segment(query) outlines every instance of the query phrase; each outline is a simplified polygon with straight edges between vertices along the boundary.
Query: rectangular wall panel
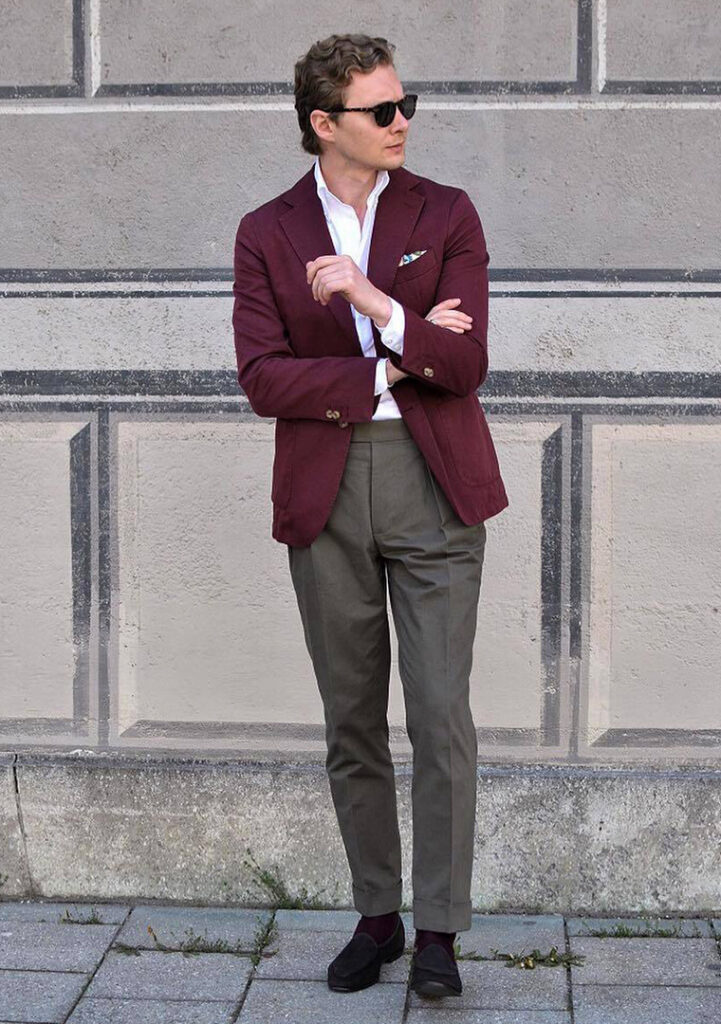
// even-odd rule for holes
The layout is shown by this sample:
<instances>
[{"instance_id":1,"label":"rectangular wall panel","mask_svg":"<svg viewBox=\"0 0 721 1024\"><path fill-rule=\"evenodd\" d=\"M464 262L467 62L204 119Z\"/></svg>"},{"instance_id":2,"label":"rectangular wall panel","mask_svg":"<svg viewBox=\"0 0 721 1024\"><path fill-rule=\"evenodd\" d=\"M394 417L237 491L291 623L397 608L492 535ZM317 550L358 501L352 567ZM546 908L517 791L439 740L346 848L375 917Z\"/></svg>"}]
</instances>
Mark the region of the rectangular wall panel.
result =
<instances>
[{"instance_id":1,"label":"rectangular wall panel","mask_svg":"<svg viewBox=\"0 0 721 1024\"><path fill-rule=\"evenodd\" d=\"M212 418L157 417L147 414L127 419L114 416L112 490L115 523L112 547L113 606L110 659L113 738L132 745L152 736L172 745L174 732L185 732L200 747L225 744L228 723L320 721L319 700L306 656L301 625L287 569L285 548L272 540L269 501L274 425Z\"/></svg>"},{"instance_id":2,"label":"rectangular wall panel","mask_svg":"<svg viewBox=\"0 0 721 1024\"><path fill-rule=\"evenodd\" d=\"M297 6L287 0L239 4L233 0L216 0L184 8L172 0L151 0L140 5L100 1L100 26L104 86L126 83L179 83L292 82L294 65L315 41L348 29L339 24L338 3L322 0L305 9L299 23ZM574 79L576 64L577 0L542 0L530 5L522 0L462 0L452 5L439 4L409 5L398 0L383 4L373 0L359 5L354 12L352 31L385 37L396 45L395 62L401 78L433 80L505 80Z\"/></svg>"},{"instance_id":3,"label":"rectangular wall panel","mask_svg":"<svg viewBox=\"0 0 721 1024\"><path fill-rule=\"evenodd\" d=\"M606 42L608 78L629 81L663 80L701 82L705 80L721 81L721 27L718 0L666 0L650 4L645 0L604 0L607 7Z\"/></svg>"},{"instance_id":4,"label":"rectangular wall panel","mask_svg":"<svg viewBox=\"0 0 721 1024\"><path fill-rule=\"evenodd\" d=\"M589 741L599 747L653 745L670 748L693 743L700 732L710 730L721 737L721 690L718 685L718 668L721 661L721 529L716 511L721 495L721 427L717 420L687 422L682 418L638 417L639 423L589 417L587 462L590 492L587 527L587 592L588 596L587 717Z\"/></svg>"},{"instance_id":5,"label":"rectangular wall panel","mask_svg":"<svg viewBox=\"0 0 721 1024\"><path fill-rule=\"evenodd\" d=\"M65 85L71 81L73 73L73 24L74 0L4 0L0 5L0 87Z\"/></svg>"},{"instance_id":6,"label":"rectangular wall panel","mask_svg":"<svg viewBox=\"0 0 721 1024\"><path fill-rule=\"evenodd\" d=\"M98 670L93 648L97 640L94 615L94 575L92 553L93 512L92 503L92 436L88 419L18 414L0 417L0 664L0 733L18 742L31 735L35 741L52 737L58 741L75 736L96 737L96 697L91 682Z\"/></svg>"}]
</instances>

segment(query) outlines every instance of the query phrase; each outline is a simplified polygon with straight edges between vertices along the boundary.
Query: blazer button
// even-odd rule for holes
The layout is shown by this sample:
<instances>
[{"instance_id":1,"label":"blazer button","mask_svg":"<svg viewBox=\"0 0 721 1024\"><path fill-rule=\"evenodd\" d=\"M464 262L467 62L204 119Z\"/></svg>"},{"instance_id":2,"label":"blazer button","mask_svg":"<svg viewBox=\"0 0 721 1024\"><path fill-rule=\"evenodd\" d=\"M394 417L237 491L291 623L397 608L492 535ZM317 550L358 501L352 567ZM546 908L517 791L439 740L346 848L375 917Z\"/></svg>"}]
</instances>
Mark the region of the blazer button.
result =
<instances>
[{"instance_id":1,"label":"blazer button","mask_svg":"<svg viewBox=\"0 0 721 1024\"><path fill-rule=\"evenodd\" d=\"M423 371L425 376L430 377L434 376L434 371L432 367L424 367Z\"/></svg>"},{"instance_id":2,"label":"blazer button","mask_svg":"<svg viewBox=\"0 0 721 1024\"><path fill-rule=\"evenodd\" d=\"M331 408L326 411L326 417L330 419L334 419L334 412Z\"/></svg>"}]
</instances>

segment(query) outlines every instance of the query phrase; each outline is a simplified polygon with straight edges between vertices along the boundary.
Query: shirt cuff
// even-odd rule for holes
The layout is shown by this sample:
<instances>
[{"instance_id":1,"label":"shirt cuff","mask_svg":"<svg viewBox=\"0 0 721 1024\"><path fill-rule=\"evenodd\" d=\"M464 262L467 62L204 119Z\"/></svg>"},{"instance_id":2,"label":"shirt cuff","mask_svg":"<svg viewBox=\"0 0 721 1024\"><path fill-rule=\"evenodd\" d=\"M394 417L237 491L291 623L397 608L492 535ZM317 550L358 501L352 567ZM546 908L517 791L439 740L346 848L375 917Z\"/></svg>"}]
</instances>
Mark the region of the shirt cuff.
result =
<instances>
[{"instance_id":1,"label":"shirt cuff","mask_svg":"<svg viewBox=\"0 0 721 1024\"><path fill-rule=\"evenodd\" d=\"M379 395L389 387L387 375L387 368L388 358L382 358L378 360L376 367L375 386L374 395Z\"/></svg>"},{"instance_id":2,"label":"shirt cuff","mask_svg":"<svg viewBox=\"0 0 721 1024\"><path fill-rule=\"evenodd\" d=\"M388 324L382 328L378 328L381 340L384 345L401 355L403 354L403 346L405 326L405 314L403 306L396 300L389 296L392 306L392 312Z\"/></svg>"}]
</instances>

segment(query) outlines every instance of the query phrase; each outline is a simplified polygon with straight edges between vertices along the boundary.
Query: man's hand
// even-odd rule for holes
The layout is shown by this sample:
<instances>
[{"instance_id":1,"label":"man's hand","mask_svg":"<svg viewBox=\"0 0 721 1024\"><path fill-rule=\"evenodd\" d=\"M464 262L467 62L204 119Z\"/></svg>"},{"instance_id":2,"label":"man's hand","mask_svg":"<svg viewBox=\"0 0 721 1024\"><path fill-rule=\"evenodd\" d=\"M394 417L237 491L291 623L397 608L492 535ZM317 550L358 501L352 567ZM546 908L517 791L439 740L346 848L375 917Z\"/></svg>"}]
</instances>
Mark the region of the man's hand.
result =
<instances>
[{"instance_id":1,"label":"man's hand","mask_svg":"<svg viewBox=\"0 0 721 1024\"><path fill-rule=\"evenodd\" d=\"M457 309L450 308L457 305L461 302L461 298L450 298L442 301L432 307L424 318L439 326L449 329L455 333L462 333L471 328L473 320L471 316Z\"/></svg>"},{"instance_id":2,"label":"man's hand","mask_svg":"<svg viewBox=\"0 0 721 1024\"><path fill-rule=\"evenodd\" d=\"M349 255L331 255L319 257L306 263L307 279L312 288L313 298L326 306L335 292L340 293L360 313L374 319L381 328L390 320L392 309L390 297L371 283Z\"/></svg>"}]
</instances>

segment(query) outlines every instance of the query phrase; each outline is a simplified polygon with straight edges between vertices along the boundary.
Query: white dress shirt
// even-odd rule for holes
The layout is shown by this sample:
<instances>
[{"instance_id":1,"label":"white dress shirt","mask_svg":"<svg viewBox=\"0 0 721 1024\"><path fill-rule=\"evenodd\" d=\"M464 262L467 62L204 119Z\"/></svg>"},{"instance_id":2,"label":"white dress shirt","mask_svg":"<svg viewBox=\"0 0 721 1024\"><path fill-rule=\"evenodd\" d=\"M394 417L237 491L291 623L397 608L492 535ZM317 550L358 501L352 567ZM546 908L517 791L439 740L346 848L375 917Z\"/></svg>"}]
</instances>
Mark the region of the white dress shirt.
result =
<instances>
[{"instance_id":1,"label":"white dress shirt","mask_svg":"<svg viewBox=\"0 0 721 1024\"><path fill-rule=\"evenodd\" d=\"M315 157L314 170L318 195L321 201L329 231L337 255L349 255L366 276L372 232L378 199L380 194L390 181L388 171L384 169L377 171L376 183L368 197L362 228L356 212L352 206L343 202L328 189L321 170L319 156ZM377 365L374 394L381 396L372 420L401 418L401 414L387 381L387 359L380 359ZM384 328L378 328L383 344L402 355L405 324L404 308L391 296L392 312L390 320ZM364 355L377 358L370 317L359 313L351 303L356 330Z\"/></svg>"}]
</instances>

